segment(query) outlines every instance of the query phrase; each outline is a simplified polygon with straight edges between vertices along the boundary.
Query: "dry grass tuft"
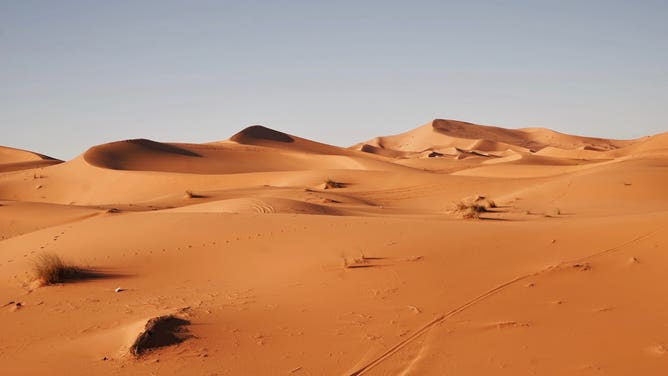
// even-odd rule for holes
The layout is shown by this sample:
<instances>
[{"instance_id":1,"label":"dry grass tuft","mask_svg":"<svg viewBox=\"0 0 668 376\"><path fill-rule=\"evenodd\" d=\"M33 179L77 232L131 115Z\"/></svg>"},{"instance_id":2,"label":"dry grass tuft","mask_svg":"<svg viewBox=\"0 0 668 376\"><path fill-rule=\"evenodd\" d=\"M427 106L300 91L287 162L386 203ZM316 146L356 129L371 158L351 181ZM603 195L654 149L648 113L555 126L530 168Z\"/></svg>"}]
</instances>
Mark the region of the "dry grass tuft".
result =
<instances>
[{"instance_id":1,"label":"dry grass tuft","mask_svg":"<svg viewBox=\"0 0 668 376\"><path fill-rule=\"evenodd\" d=\"M497 204L491 199L481 195L478 195L465 199L455 204L454 212L458 214L465 219L480 219L481 213L492 212L495 211L490 209L497 208Z\"/></svg>"},{"instance_id":2,"label":"dry grass tuft","mask_svg":"<svg viewBox=\"0 0 668 376\"><path fill-rule=\"evenodd\" d=\"M327 189L339 188L343 188L347 185L344 183L338 182L331 179L327 179L325 182L324 188Z\"/></svg>"},{"instance_id":3,"label":"dry grass tuft","mask_svg":"<svg viewBox=\"0 0 668 376\"><path fill-rule=\"evenodd\" d=\"M497 206L494 200L487 198L488 197L478 195L474 198L473 202L476 204L482 205L486 207L488 209L492 208L496 208Z\"/></svg>"},{"instance_id":4,"label":"dry grass tuft","mask_svg":"<svg viewBox=\"0 0 668 376\"><path fill-rule=\"evenodd\" d=\"M368 257L363 254L365 253L360 252L360 257L351 259L353 260L350 263L345 256L342 256L343 262L343 267L348 269L361 268L376 267L381 265L373 263L375 261L382 260L384 257Z\"/></svg>"},{"instance_id":5,"label":"dry grass tuft","mask_svg":"<svg viewBox=\"0 0 668 376\"><path fill-rule=\"evenodd\" d=\"M51 253L45 253L36 257L36 258L33 262L33 271L35 279L38 280L47 285L66 282L66 281L86 278L90 273L81 268L66 264L58 255Z\"/></svg>"},{"instance_id":6,"label":"dry grass tuft","mask_svg":"<svg viewBox=\"0 0 668 376\"><path fill-rule=\"evenodd\" d=\"M206 198L206 196L201 194L197 194L190 190L185 191L187 199L188 198Z\"/></svg>"},{"instance_id":7,"label":"dry grass tuft","mask_svg":"<svg viewBox=\"0 0 668 376\"><path fill-rule=\"evenodd\" d=\"M559 208L555 208L546 212L544 215L544 217L550 218L557 217L561 215L561 211Z\"/></svg>"},{"instance_id":8,"label":"dry grass tuft","mask_svg":"<svg viewBox=\"0 0 668 376\"><path fill-rule=\"evenodd\" d=\"M482 213L489 212L486 206L481 204L475 203L469 203L462 201L458 203L457 202L455 211L464 219L480 219L480 214Z\"/></svg>"}]
</instances>

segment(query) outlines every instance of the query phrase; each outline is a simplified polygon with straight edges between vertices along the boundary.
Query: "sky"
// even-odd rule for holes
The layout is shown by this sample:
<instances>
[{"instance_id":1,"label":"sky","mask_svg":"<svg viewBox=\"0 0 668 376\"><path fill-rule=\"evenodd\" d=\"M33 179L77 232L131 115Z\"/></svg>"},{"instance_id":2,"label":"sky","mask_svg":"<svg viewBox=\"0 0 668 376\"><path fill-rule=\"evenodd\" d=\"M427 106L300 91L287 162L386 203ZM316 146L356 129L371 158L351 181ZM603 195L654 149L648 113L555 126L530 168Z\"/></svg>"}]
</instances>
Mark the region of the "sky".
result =
<instances>
[{"instance_id":1,"label":"sky","mask_svg":"<svg viewBox=\"0 0 668 376\"><path fill-rule=\"evenodd\" d=\"M247 126L259 124L294 135L345 147L374 137L407 131L438 117L513 128L544 127L571 134L627 139L668 131L668 1L565 0L491 1L312 1L169 1L67 1L0 0L0 145L31 150L68 160L95 144L133 138L197 143L224 140Z\"/></svg>"}]
</instances>

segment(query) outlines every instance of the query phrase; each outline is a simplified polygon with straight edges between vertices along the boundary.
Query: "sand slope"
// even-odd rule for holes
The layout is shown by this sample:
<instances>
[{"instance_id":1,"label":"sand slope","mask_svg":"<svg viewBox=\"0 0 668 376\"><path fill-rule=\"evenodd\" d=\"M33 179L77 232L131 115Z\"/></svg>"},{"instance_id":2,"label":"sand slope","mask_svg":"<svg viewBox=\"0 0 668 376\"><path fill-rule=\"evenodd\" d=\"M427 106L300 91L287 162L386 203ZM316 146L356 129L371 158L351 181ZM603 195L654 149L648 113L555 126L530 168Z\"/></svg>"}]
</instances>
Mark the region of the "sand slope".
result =
<instances>
[{"instance_id":1,"label":"sand slope","mask_svg":"<svg viewBox=\"0 0 668 376\"><path fill-rule=\"evenodd\" d=\"M40 154L28 151L2 146L0 146L0 172L4 172L43 167L61 163L62 161Z\"/></svg>"},{"instance_id":2,"label":"sand slope","mask_svg":"<svg viewBox=\"0 0 668 376\"><path fill-rule=\"evenodd\" d=\"M168 143L139 139L94 146L73 160L44 167L40 155L3 148L2 164L39 163L26 169L0 170L0 365L13 374L124 374L391 375L494 374L663 375L668 367L667 288L661 279L668 265L664 250L668 244L668 133L627 141L586 138L540 129L513 130L438 119L405 134L377 138L347 149L323 144L259 126L248 127L224 141L201 144ZM93 278L39 288L30 270L38 256L48 251L92 273ZM156 342L167 345L134 357L129 349L149 319L175 314L185 324L174 333L156 332ZM456 203L482 196L496 204L474 221L455 213Z\"/></svg>"}]
</instances>

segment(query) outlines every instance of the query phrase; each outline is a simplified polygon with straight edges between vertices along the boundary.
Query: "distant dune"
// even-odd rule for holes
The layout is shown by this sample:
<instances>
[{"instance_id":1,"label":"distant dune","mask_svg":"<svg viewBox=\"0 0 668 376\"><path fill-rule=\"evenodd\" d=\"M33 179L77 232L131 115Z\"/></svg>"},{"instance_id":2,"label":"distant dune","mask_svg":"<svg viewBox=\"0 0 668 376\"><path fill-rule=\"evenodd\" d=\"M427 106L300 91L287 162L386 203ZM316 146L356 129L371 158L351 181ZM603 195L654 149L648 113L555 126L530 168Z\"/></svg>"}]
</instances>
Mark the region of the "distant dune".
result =
<instances>
[{"instance_id":1,"label":"distant dune","mask_svg":"<svg viewBox=\"0 0 668 376\"><path fill-rule=\"evenodd\" d=\"M354 146L359 149L363 148L367 145L385 150L398 151L412 153L430 151L438 151L454 147L469 151L473 150L490 152L510 150L521 151L537 151L549 146L556 148L570 150L578 149L603 151L616 149L634 144L637 140L628 141L572 136L541 128L507 129L496 127L479 125L453 120L437 119L418 128L405 133L393 136L379 137Z\"/></svg>"},{"instance_id":2,"label":"distant dune","mask_svg":"<svg viewBox=\"0 0 668 376\"><path fill-rule=\"evenodd\" d=\"M62 162L62 161L43 155L28 151L8 147L0 146L0 173L5 172L19 170L29 169L57 164Z\"/></svg>"},{"instance_id":3,"label":"distant dune","mask_svg":"<svg viewBox=\"0 0 668 376\"><path fill-rule=\"evenodd\" d=\"M72 160L63 162L32 152L0 146L0 323L0 365L11 374L115 375L119 374L202 375L476 375L665 374L668 360L668 331L665 306L668 235L668 132L629 141L582 137L539 128L511 129L438 119L404 133L378 137L346 148L320 143L258 125L250 126L222 141L194 144L135 139L93 146ZM43 277L45 259L60 269L51 283Z\"/></svg>"}]
</instances>

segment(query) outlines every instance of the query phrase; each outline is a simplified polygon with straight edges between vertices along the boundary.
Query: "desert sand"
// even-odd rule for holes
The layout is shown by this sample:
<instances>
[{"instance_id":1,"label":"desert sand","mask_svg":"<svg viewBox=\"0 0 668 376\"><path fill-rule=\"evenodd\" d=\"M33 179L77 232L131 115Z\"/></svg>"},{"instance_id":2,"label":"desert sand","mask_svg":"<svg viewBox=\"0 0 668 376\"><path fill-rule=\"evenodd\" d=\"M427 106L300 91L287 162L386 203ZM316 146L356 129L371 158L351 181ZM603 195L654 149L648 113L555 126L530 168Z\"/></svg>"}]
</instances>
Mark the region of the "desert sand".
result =
<instances>
[{"instance_id":1,"label":"desert sand","mask_svg":"<svg viewBox=\"0 0 668 376\"><path fill-rule=\"evenodd\" d=\"M94 146L65 163L37 153L0 147L0 368L3 374L28 375L668 375L668 285L663 278L668 267L668 132L629 141L582 137L537 128L513 130L449 120L435 120L403 134L379 137L345 148L319 143L259 126L248 127L228 139L204 144L168 143L139 139ZM32 267L42 254L52 254L91 273L85 278L47 285L37 280ZM465 218L457 204L486 203L473 218ZM151 328L150 319L167 316L181 321L168 328ZM135 349L149 328L157 343L143 352Z\"/></svg>"}]
</instances>

